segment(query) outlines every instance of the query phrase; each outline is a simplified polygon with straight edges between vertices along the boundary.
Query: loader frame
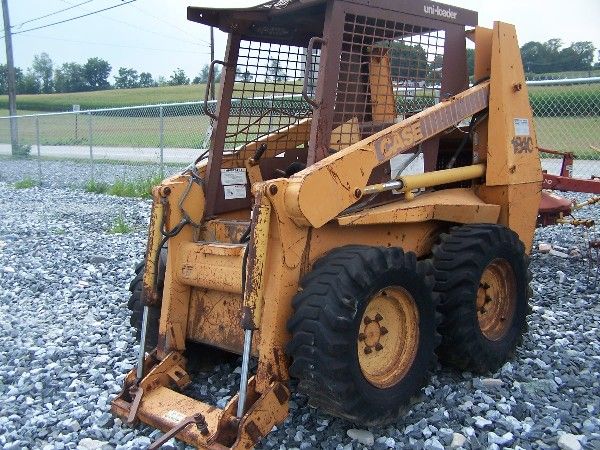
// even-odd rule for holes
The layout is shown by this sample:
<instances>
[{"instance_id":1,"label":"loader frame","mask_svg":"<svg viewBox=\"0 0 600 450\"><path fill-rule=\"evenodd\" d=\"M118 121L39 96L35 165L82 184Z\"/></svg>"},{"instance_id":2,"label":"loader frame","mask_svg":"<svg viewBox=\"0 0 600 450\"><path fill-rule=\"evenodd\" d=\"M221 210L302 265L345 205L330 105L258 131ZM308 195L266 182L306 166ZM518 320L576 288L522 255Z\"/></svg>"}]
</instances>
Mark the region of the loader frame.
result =
<instances>
[{"instance_id":1,"label":"loader frame","mask_svg":"<svg viewBox=\"0 0 600 450\"><path fill-rule=\"evenodd\" d=\"M497 22L492 29L477 27L465 34L465 25L476 25L476 13L452 7L455 16L427 18L427 7L440 8L439 3L380 0L375 8L367 0L337 1L311 3L304 11L295 1L280 10L263 9L223 11L189 8L188 18L230 31L221 80L221 94L215 111L209 111L215 118L209 156L154 188L143 292L148 305L159 304L156 284L159 250L169 242L157 348L126 376L122 393L112 402L112 411L132 424L141 420L201 449L250 448L288 415L288 360L284 348L289 338L285 325L292 313L291 301L298 290L299 281L319 257L340 246L354 244L401 248L427 258L440 233L455 224L500 223L515 231L529 250L532 243L542 179L536 139L514 26ZM235 100L237 60L243 38L307 47L306 67L317 53L320 59L314 98L305 81L302 97L310 106L308 114L226 151ZM395 39L396 23L409 23L413 29L402 36L444 29L444 49L439 103L419 111L398 114L390 100L387 50L369 53L357 66L371 68L353 80L339 78L352 63L353 37L358 24L362 44L376 46L364 36L381 28L383 38ZM243 366L251 354L259 359L256 373L241 381L240 391L221 410L180 393L190 381L184 356L187 340L198 341L244 355ZM479 119L473 129L473 144L459 165L447 168L438 151L450 132L460 137L460 122L475 117ZM423 152L425 173L395 177L390 172L389 161L401 154ZM288 151L305 158L306 168L286 177L266 176L268 164L276 164ZM312 17L311 26L292 36L256 36L268 18L272 34L287 27L293 15L302 23L302 17ZM475 86L468 87L464 48L466 36L475 43ZM228 199L226 177L237 178L236 169L248 176L249 183ZM368 98L350 86L354 83L370 85ZM354 97L341 101L340 85ZM367 121L373 132L355 131ZM351 47L349 60L338 57Z\"/></svg>"}]
</instances>

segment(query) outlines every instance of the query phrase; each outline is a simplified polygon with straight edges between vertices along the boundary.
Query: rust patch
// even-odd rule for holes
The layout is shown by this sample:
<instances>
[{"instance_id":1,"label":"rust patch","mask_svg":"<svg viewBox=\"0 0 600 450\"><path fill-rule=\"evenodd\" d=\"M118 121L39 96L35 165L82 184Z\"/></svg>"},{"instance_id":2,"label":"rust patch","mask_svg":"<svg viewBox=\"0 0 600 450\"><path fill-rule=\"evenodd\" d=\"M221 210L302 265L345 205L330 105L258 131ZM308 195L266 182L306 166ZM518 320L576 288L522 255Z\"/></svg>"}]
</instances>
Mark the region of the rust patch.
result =
<instances>
[{"instance_id":1,"label":"rust patch","mask_svg":"<svg viewBox=\"0 0 600 450\"><path fill-rule=\"evenodd\" d=\"M253 444L257 444L262 437L262 434L254 421L250 421L245 425L244 430L251 440Z\"/></svg>"},{"instance_id":2,"label":"rust patch","mask_svg":"<svg viewBox=\"0 0 600 450\"><path fill-rule=\"evenodd\" d=\"M278 383L274 386L273 392L281 406L282 405L288 401L289 397L289 395L287 391L282 384Z\"/></svg>"}]
</instances>

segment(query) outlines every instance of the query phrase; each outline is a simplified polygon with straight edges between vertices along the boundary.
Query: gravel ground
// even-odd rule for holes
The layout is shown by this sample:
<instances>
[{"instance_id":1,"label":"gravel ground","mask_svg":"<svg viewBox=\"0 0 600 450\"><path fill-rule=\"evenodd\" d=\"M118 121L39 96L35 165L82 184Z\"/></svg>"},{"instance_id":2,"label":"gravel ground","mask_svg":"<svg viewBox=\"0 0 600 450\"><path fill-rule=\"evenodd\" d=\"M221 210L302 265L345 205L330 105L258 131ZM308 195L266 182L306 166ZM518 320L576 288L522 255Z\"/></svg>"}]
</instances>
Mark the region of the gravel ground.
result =
<instances>
[{"instance_id":1,"label":"gravel ground","mask_svg":"<svg viewBox=\"0 0 600 450\"><path fill-rule=\"evenodd\" d=\"M0 171L0 268L0 447L6 449L35 448L49 449L72 448L144 448L160 433L149 428L130 429L109 414L109 403L120 388L123 375L134 363L136 347L128 322L127 287L136 261L143 255L149 202L87 193L66 189L63 180L73 175L74 166L57 164L48 175L47 187L17 190L8 183L20 179L19 166L3 162ZM481 377L440 368L422 393L422 402L413 406L406 417L391 426L362 429L346 421L327 416L309 407L304 396L293 395L289 419L260 443L260 448L382 448L444 449L462 443L463 448L517 448L529 449L582 448L600 449L600 280L595 287L587 278L588 263L584 255L563 258L533 251L532 260L534 298L529 331L515 358L496 373ZM236 363L219 365L210 374L201 374L193 390L199 397L223 405L237 389ZM536 243L543 242L582 252L585 246L583 231L569 226L554 226L536 231ZM120 214L134 229L125 236L106 232ZM600 205L581 211L580 216L600 218ZM185 448L182 444L170 441L170 448Z\"/></svg>"}]
</instances>

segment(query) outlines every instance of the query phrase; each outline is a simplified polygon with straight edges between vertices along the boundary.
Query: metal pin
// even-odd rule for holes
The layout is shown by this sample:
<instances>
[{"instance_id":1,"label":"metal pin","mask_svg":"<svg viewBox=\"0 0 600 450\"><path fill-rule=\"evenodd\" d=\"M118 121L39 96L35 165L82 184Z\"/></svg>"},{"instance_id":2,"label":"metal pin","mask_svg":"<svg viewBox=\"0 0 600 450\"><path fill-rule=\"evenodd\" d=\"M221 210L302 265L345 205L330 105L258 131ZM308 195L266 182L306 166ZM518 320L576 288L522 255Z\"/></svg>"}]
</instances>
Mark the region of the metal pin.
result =
<instances>
[{"instance_id":1,"label":"metal pin","mask_svg":"<svg viewBox=\"0 0 600 450\"><path fill-rule=\"evenodd\" d=\"M145 350L147 329L148 313L149 307L145 305L143 311L142 326L140 338L140 346L138 356L137 370L136 373L138 380L142 379L144 375L144 370Z\"/></svg>"},{"instance_id":2,"label":"metal pin","mask_svg":"<svg viewBox=\"0 0 600 450\"><path fill-rule=\"evenodd\" d=\"M242 359L241 375L237 409L237 417L239 418L243 417L245 404L247 390L247 386L249 363L250 353L252 338L252 330L245 330L244 335L244 345Z\"/></svg>"}]
</instances>

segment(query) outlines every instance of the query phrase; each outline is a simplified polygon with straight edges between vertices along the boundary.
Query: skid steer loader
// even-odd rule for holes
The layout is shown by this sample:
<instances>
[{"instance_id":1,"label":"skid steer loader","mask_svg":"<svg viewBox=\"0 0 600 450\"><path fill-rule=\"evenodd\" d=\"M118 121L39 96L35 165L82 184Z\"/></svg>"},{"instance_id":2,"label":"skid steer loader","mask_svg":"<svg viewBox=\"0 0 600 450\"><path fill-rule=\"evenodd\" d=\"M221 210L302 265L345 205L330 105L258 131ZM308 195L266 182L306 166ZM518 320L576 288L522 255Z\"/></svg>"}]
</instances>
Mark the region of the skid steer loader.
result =
<instances>
[{"instance_id":1,"label":"skid steer loader","mask_svg":"<svg viewBox=\"0 0 600 450\"><path fill-rule=\"evenodd\" d=\"M209 87L214 82L215 66L222 67L217 105L205 101L205 110L211 121L209 151L186 169L155 187L145 262L132 285L132 322L141 333L138 366L126 375L123 390L112 403L112 412L130 424L140 421L166 432L153 449L173 436L201 449L251 448L288 414L291 377L311 404L331 414L366 425L393 421L424 384L437 358L460 369L482 372L498 369L512 353L525 330L528 296L528 254L532 243L542 180L537 144L514 26L496 21L491 28L478 27L476 12L422 0L281 0L246 9L188 8L188 19L226 31L229 37L224 59L210 64ZM213 347L242 355L239 392L221 409L185 394L190 381L187 360L205 358ZM474 74L467 74L466 39L475 43ZM185 352L189 342L203 343L202 351ZM250 370L250 358L257 358L256 370Z\"/></svg>"}]
</instances>

